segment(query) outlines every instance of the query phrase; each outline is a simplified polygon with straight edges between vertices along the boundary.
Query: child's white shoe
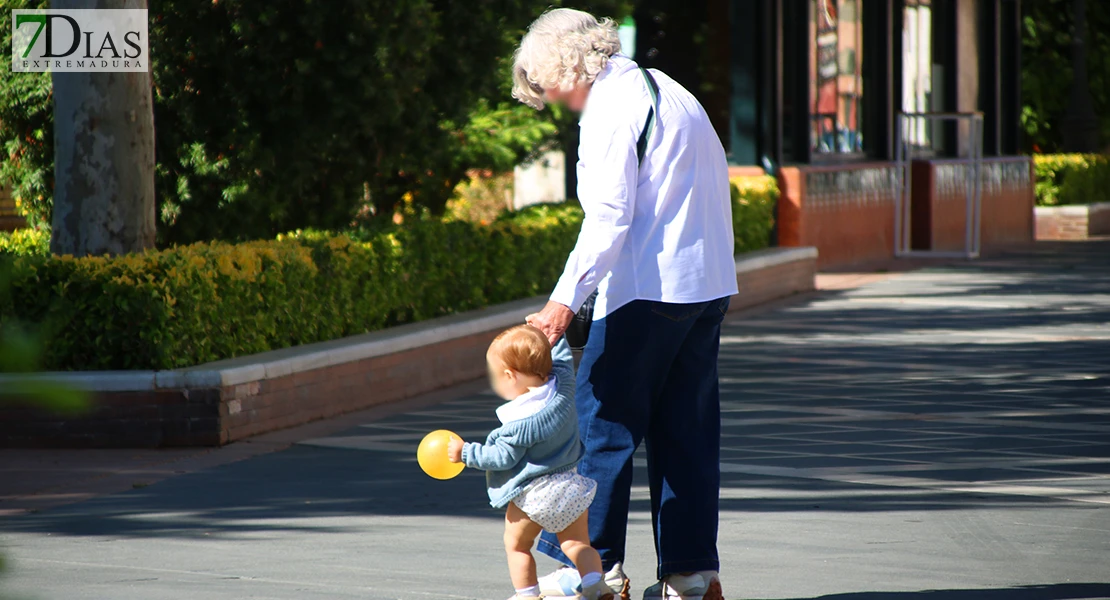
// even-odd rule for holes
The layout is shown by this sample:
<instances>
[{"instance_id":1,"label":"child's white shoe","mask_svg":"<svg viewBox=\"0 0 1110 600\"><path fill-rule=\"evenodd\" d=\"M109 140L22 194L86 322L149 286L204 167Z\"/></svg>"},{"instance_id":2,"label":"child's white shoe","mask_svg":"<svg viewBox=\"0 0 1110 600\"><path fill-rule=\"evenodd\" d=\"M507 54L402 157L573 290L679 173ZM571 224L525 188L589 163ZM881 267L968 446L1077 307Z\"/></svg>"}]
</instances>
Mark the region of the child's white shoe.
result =
<instances>
[{"instance_id":1,"label":"child's white shoe","mask_svg":"<svg viewBox=\"0 0 1110 600\"><path fill-rule=\"evenodd\" d=\"M574 567L563 567L545 576L538 578L542 597L547 600L568 600L581 598L581 576ZM630 581L624 573L621 563L616 563L614 567L604 574L603 581L609 588L617 599L624 600L629 600Z\"/></svg>"},{"instance_id":2,"label":"child's white shoe","mask_svg":"<svg viewBox=\"0 0 1110 600\"><path fill-rule=\"evenodd\" d=\"M572 599L577 597L577 591L581 583L580 573L574 567L561 567L555 571L538 579L542 597L550 599Z\"/></svg>"}]
</instances>

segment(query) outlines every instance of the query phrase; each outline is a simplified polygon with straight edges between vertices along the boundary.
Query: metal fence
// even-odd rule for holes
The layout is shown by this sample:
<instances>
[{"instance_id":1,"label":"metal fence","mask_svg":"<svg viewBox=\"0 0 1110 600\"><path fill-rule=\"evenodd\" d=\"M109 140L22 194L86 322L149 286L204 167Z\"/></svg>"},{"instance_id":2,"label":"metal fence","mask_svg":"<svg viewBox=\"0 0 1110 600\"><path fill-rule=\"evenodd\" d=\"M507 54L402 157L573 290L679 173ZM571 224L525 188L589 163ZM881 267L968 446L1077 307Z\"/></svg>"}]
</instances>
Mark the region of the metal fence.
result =
<instances>
[{"instance_id":1,"label":"metal fence","mask_svg":"<svg viewBox=\"0 0 1110 600\"><path fill-rule=\"evenodd\" d=\"M983 120L982 113L958 113L928 112L924 113L899 113L896 119L895 156L895 229L894 233L895 257L977 258L980 251L981 229L981 184ZM912 164L915 159L935 158L937 140L943 139L946 131L954 138L956 158L945 159L945 164L965 164L965 220L964 247L962 251L917 250L911 249L912 214L911 205L912 189Z\"/></svg>"}]
</instances>

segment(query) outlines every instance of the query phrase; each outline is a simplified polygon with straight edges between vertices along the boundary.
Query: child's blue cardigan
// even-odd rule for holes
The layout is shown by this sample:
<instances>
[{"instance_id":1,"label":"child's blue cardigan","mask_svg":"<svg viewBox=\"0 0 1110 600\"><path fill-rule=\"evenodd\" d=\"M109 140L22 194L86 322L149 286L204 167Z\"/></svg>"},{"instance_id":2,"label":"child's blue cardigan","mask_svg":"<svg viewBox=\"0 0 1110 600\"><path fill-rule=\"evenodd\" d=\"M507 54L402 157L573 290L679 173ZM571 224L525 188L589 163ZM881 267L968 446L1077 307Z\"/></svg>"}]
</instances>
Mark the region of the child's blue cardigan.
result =
<instances>
[{"instance_id":1,"label":"child's blue cardigan","mask_svg":"<svg viewBox=\"0 0 1110 600\"><path fill-rule=\"evenodd\" d=\"M552 349L553 367L552 372L556 378L556 393L553 399L537 413L529 417L509 422L494 430L488 435L485 444L465 443L462 455L464 464L469 467L486 470L490 504L496 508L504 507L521 493L526 485L538 477L575 468L583 452L583 446L579 438L575 398L575 380L572 354L564 337Z\"/></svg>"}]
</instances>

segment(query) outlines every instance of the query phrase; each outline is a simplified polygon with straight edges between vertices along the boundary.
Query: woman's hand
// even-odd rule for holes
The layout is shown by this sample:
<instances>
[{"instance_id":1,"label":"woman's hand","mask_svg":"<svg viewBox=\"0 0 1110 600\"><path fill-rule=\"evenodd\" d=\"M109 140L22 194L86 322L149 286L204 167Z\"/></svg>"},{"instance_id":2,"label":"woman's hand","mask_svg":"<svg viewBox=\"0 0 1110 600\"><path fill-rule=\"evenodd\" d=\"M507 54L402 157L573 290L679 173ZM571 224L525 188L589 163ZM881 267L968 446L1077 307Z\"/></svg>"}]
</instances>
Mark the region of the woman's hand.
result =
<instances>
[{"instance_id":1,"label":"woman's hand","mask_svg":"<svg viewBox=\"0 0 1110 600\"><path fill-rule=\"evenodd\" d=\"M548 338L553 346L565 332L576 314L568 307L555 301L548 301L544 308L538 313L533 313L526 318L526 323L541 330Z\"/></svg>"},{"instance_id":2,"label":"woman's hand","mask_svg":"<svg viewBox=\"0 0 1110 600\"><path fill-rule=\"evenodd\" d=\"M462 461L462 454L464 443L462 439L452 435L449 439L447 449L448 460L452 463L458 463Z\"/></svg>"}]
</instances>

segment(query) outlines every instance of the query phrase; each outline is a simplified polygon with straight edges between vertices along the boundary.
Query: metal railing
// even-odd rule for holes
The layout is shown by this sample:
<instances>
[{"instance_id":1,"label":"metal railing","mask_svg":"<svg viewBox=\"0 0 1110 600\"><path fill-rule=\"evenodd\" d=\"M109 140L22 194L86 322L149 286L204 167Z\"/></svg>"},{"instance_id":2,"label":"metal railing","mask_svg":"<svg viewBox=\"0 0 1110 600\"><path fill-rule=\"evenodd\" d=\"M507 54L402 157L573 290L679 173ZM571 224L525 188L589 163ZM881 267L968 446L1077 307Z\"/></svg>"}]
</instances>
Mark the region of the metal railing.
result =
<instances>
[{"instance_id":1,"label":"metal railing","mask_svg":"<svg viewBox=\"0 0 1110 600\"><path fill-rule=\"evenodd\" d=\"M977 258L980 252L981 232L981 186L983 119L982 113L927 112L923 113L899 113L896 119L895 156L895 229L894 233L895 257ZM935 134L943 129L943 123L955 123L957 158L943 159L946 164L965 164L965 218L964 247L962 251L917 250L911 249L912 213L910 200L912 196L912 163L915 158L935 158L933 145L940 136ZM929 132L922 140L917 140L921 132Z\"/></svg>"}]
</instances>

